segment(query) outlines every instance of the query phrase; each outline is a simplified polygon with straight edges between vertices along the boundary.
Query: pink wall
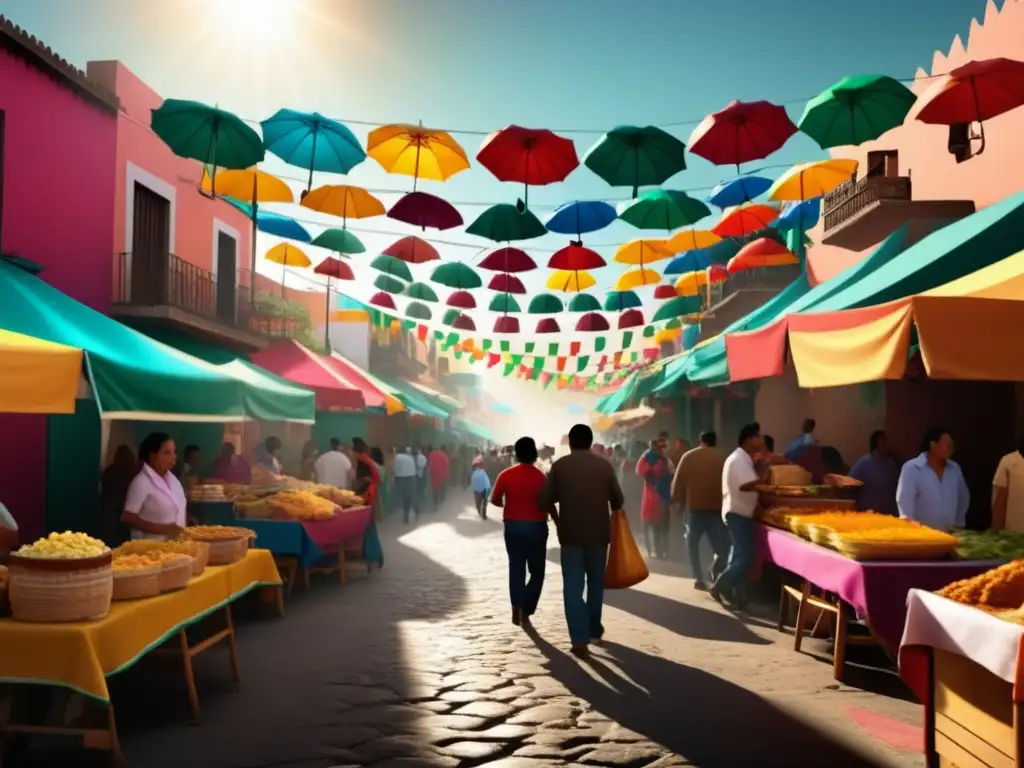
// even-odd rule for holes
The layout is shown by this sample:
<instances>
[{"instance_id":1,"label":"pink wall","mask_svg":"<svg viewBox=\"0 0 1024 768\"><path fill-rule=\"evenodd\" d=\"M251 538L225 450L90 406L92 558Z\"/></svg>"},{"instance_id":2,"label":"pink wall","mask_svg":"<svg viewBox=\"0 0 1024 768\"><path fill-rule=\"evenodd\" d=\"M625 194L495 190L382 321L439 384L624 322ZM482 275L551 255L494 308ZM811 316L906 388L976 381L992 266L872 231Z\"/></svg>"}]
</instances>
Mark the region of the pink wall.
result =
<instances>
[{"instance_id":1,"label":"pink wall","mask_svg":"<svg viewBox=\"0 0 1024 768\"><path fill-rule=\"evenodd\" d=\"M1019 140L1024 133L1024 109L1018 109L987 122L985 126L987 146L983 154L960 164L947 151L947 128L911 121L891 131L878 140L855 148L840 148L832 153L838 157L853 157L864 163L868 150L898 149L900 175L911 175L914 200L973 200L979 209L1024 189L1021 174L1013 169L1024 167L1024 144ZM1024 0L1006 0L1001 11L989 0L983 22L972 22L967 45L955 36L948 53L935 52L930 72L941 75L969 61L1000 57L1024 60L1024 38L1019 34L1024 27ZM808 252L809 271L816 282L828 279L860 260L869 252L855 252L832 246L816 245ZM925 79L928 73L919 69L913 90L917 93L924 91L935 79ZM822 228L820 224L809 236L817 243L821 242Z\"/></svg>"}]
</instances>

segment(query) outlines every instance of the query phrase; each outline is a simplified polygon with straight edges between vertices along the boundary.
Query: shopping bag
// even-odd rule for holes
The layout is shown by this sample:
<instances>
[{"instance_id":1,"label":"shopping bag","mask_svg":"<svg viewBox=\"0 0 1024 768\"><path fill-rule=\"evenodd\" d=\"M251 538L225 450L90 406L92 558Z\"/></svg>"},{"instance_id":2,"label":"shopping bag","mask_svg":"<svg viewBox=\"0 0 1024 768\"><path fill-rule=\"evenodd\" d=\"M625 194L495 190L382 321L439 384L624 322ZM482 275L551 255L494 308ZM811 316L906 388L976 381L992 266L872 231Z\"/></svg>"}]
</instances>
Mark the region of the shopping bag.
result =
<instances>
[{"instance_id":1,"label":"shopping bag","mask_svg":"<svg viewBox=\"0 0 1024 768\"><path fill-rule=\"evenodd\" d=\"M375 523L371 522L364 534L362 553L362 557L368 569L374 564L382 569L384 562L384 555L382 546L377 531Z\"/></svg>"},{"instance_id":2,"label":"shopping bag","mask_svg":"<svg viewBox=\"0 0 1024 768\"><path fill-rule=\"evenodd\" d=\"M629 523L624 511L618 510L613 513L611 520L611 538L604 580L605 587L609 589L625 589L641 582L648 577L649 571L629 527Z\"/></svg>"}]
</instances>

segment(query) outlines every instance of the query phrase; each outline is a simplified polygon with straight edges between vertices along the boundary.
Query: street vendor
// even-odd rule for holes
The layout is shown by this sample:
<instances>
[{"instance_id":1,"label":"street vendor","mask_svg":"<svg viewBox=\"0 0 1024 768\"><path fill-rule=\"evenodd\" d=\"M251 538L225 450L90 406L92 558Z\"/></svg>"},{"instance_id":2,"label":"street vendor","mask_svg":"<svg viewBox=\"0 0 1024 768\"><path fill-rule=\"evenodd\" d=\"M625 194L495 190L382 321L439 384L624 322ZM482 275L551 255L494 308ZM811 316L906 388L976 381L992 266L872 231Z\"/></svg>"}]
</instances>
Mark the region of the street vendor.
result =
<instances>
[{"instance_id":1,"label":"street vendor","mask_svg":"<svg viewBox=\"0 0 1024 768\"><path fill-rule=\"evenodd\" d=\"M171 539L179 536L186 523L187 499L182 485L172 471L176 463L176 452L175 443L167 433L155 432L148 435L140 444L139 457L143 467L129 485L121 521L130 528L132 539Z\"/></svg>"},{"instance_id":2,"label":"street vendor","mask_svg":"<svg viewBox=\"0 0 1024 768\"><path fill-rule=\"evenodd\" d=\"M949 432L942 428L933 428L926 432L919 456L905 463L900 473L896 494L896 499L900 516L939 530L947 530L964 527L970 500L970 494L959 465L951 459L954 449L954 442Z\"/></svg>"},{"instance_id":3,"label":"street vendor","mask_svg":"<svg viewBox=\"0 0 1024 768\"><path fill-rule=\"evenodd\" d=\"M271 474L279 476L284 474L283 465L281 461L282 446L282 442L277 436L269 436L266 439L261 451L257 457L258 464L270 472Z\"/></svg>"},{"instance_id":4,"label":"street vendor","mask_svg":"<svg viewBox=\"0 0 1024 768\"><path fill-rule=\"evenodd\" d=\"M1024 435L1017 437L1017 449L1003 456L998 465L993 480L992 517L992 529L1016 532L1024 532Z\"/></svg>"}]
</instances>

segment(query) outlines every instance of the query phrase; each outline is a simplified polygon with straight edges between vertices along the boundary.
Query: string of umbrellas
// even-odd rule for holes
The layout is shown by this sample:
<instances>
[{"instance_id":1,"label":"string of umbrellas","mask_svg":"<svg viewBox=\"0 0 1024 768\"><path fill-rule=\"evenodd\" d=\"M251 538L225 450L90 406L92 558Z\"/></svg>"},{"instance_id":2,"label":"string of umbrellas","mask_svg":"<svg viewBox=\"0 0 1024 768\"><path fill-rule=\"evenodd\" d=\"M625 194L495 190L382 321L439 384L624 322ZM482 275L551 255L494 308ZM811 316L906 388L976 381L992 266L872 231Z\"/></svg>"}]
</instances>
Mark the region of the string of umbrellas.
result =
<instances>
[{"instance_id":1,"label":"string of umbrellas","mask_svg":"<svg viewBox=\"0 0 1024 768\"><path fill-rule=\"evenodd\" d=\"M531 256L515 245L553 232L569 237L568 243L549 258L546 292L531 296L525 313L540 316L533 333L560 333L554 313L578 313L575 331L602 332L612 327L604 313L614 313L620 330L645 325L640 288L654 286L654 300L663 300L650 322L696 320L711 303L711 289L742 270L801 264L805 231L817 224L821 197L856 178L857 162L839 158L797 165L774 181L741 168L775 153L799 130L825 150L871 142L909 119L962 130L985 151L984 123L1024 104L1024 61L993 59L968 63L937 79L919 96L891 76L871 75L844 78L809 101L796 124L783 107L766 101L735 101L706 117L691 133L687 144L659 127L622 125L607 132L579 160L574 142L551 131L511 125L485 137L475 159L498 180L523 184L522 199L488 207L464 231L497 245L477 266L493 274L486 287L495 293L486 309L498 313L494 333L520 334L521 297L528 293L519 274L539 268ZM210 197L223 197L252 221L252 272L256 271L256 231L286 239L266 253L265 259L282 265L282 293L287 267L313 267L312 259L295 243L308 243L334 252L312 270L327 279L327 303L332 281L355 280L349 257L366 252L365 244L348 227L349 220L385 216L422 232L450 230L465 225L460 212L443 198L418 189L420 179L442 182L471 167L466 151L448 132L411 124L389 124L370 131L365 149L348 126L320 114L283 109L261 123L262 136L235 114L197 102L170 99L152 113L152 129L177 155L204 163L202 190ZM409 265L438 261L429 281L450 288L442 323L455 329L475 331L473 291L485 284L477 269L459 261L445 261L425 237L409 233L368 262L376 274L371 305L397 314L396 295L406 296L405 317L429 322L440 297L429 283L414 280ZM599 200L575 200L558 207L542 222L529 208L529 188L562 182L582 164L611 186L631 188L632 198L616 207ZM291 188L281 179L257 168L268 152L307 172L307 181L298 205L340 219L340 227L329 227L314 237L294 219L261 207L267 203L296 203ZM349 184L313 186L315 173L348 174L369 156L387 172L412 177L411 189L388 208L367 190ZM584 237L609 225L621 219L646 235L618 247L611 261L628 266L602 302L586 291L598 283L591 272L608 265L601 255L584 245ZM720 166L734 166L738 175L716 186L705 202L678 190L657 188L685 169L687 151ZM700 230L695 226L711 214L710 204L722 210L716 225ZM650 265L668 260L661 275Z\"/></svg>"}]
</instances>

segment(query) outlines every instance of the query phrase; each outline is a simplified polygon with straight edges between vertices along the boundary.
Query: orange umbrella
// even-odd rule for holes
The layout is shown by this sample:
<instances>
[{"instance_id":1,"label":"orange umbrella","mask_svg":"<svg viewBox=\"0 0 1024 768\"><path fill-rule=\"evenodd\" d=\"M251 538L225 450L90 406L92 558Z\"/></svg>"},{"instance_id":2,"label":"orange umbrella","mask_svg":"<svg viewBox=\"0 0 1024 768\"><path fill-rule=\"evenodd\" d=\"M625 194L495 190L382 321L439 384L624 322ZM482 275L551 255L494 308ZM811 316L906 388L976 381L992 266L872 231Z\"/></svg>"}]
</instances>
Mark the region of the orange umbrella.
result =
<instances>
[{"instance_id":1,"label":"orange umbrella","mask_svg":"<svg viewBox=\"0 0 1024 768\"><path fill-rule=\"evenodd\" d=\"M713 232L721 237L741 237L765 228L778 217L780 212L776 207L759 203L754 203L731 207L725 210L718 224L714 227Z\"/></svg>"},{"instance_id":2,"label":"orange umbrella","mask_svg":"<svg viewBox=\"0 0 1024 768\"><path fill-rule=\"evenodd\" d=\"M801 260L783 245L770 238L759 238L744 246L728 263L727 270L730 275L744 270L764 267L783 266L799 264Z\"/></svg>"}]
</instances>

